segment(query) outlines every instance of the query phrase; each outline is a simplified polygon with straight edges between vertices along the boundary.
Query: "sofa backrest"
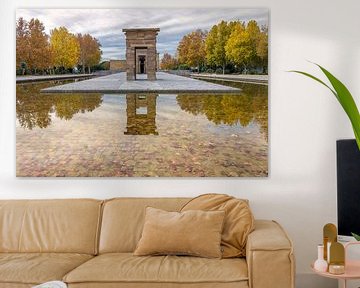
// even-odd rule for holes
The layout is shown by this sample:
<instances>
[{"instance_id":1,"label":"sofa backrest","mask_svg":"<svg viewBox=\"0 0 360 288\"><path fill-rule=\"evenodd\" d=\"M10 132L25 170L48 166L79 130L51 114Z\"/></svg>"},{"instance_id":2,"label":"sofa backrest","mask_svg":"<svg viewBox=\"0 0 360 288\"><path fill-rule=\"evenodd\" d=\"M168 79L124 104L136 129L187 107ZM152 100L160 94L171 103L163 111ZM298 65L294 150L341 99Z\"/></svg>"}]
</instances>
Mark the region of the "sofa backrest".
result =
<instances>
[{"instance_id":1,"label":"sofa backrest","mask_svg":"<svg viewBox=\"0 0 360 288\"><path fill-rule=\"evenodd\" d=\"M29 253L46 252L97 254L98 233L101 216L101 211L102 201L89 199L67 199L65 200L0 200L0 253L9 252L25 252Z\"/></svg>"},{"instance_id":2,"label":"sofa backrest","mask_svg":"<svg viewBox=\"0 0 360 288\"><path fill-rule=\"evenodd\" d=\"M148 206L169 211L179 211L185 203L186 203L191 199L187 198L118 198L105 201L103 208L102 222L100 232L99 253L133 252L141 236L144 221L145 209Z\"/></svg>"}]
</instances>

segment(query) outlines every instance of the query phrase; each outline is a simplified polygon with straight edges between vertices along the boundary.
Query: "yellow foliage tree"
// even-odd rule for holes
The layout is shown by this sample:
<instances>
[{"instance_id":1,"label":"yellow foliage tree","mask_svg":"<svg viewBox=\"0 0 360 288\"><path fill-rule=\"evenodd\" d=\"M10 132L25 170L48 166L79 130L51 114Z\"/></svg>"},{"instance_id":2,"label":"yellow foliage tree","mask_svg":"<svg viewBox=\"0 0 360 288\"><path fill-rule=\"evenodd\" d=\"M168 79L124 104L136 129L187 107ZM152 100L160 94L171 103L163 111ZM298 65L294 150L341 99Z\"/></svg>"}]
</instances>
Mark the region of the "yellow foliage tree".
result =
<instances>
[{"instance_id":1,"label":"yellow foliage tree","mask_svg":"<svg viewBox=\"0 0 360 288\"><path fill-rule=\"evenodd\" d=\"M246 69L249 64L251 64L256 57L256 46L254 46L254 34L253 36L254 29L253 24L248 25L245 30L242 23L237 23L233 28L233 30L225 46L226 56L229 60L233 62L235 65L242 66ZM251 23L252 21L248 22Z\"/></svg>"},{"instance_id":2,"label":"yellow foliage tree","mask_svg":"<svg viewBox=\"0 0 360 288\"><path fill-rule=\"evenodd\" d=\"M66 27L60 27L52 30L51 32L50 43L53 56L54 65L57 67L71 68L78 64L80 53L80 47L79 42L76 36L68 31Z\"/></svg>"},{"instance_id":3,"label":"yellow foliage tree","mask_svg":"<svg viewBox=\"0 0 360 288\"><path fill-rule=\"evenodd\" d=\"M221 22L213 26L208 34L206 38L205 44L206 56L207 64L214 66L221 66L224 74L225 72L225 67L227 63L227 59L226 55L225 46L230 36L232 29L236 22L231 22L227 23L226 21L221 21Z\"/></svg>"}]
</instances>

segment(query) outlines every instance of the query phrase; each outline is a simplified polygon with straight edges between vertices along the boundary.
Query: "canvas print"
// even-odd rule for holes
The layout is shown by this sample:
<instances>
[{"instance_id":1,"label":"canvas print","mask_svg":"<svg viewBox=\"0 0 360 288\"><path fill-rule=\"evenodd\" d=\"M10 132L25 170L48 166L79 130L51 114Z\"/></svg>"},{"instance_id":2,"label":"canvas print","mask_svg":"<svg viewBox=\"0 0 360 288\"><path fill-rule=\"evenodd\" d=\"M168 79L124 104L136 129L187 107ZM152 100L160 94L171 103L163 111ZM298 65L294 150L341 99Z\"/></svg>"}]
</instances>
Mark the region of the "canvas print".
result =
<instances>
[{"instance_id":1,"label":"canvas print","mask_svg":"<svg viewBox=\"0 0 360 288\"><path fill-rule=\"evenodd\" d=\"M16 13L16 173L18 177L268 177L268 64L269 30L268 9L217 8L175 9L128 9L18 9Z\"/></svg>"}]
</instances>

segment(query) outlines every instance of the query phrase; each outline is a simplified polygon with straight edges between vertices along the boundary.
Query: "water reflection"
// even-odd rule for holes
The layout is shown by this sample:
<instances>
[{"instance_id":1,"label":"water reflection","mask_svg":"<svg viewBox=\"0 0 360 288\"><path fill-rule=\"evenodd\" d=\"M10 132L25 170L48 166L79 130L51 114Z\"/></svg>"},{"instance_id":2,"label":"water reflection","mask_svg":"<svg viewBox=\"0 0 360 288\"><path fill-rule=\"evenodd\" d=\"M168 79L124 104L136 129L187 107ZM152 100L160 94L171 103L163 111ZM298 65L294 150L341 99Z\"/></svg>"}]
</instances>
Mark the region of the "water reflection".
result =
<instances>
[{"instance_id":1,"label":"water reflection","mask_svg":"<svg viewBox=\"0 0 360 288\"><path fill-rule=\"evenodd\" d=\"M16 113L20 126L30 130L36 127L42 128L46 128L51 125L52 120L51 115L55 113L56 117L60 119L68 120L72 119L75 114L80 113L90 112L102 105L102 94L41 94L39 90L50 86L48 81L43 83L18 85L16 87Z\"/></svg>"},{"instance_id":2,"label":"water reflection","mask_svg":"<svg viewBox=\"0 0 360 288\"><path fill-rule=\"evenodd\" d=\"M245 128L254 122L259 128L261 133L267 141L268 135L268 111L267 86L236 83L232 83L232 85L242 89L241 94L180 94L176 96L177 105L183 110L193 115L204 115L208 120L217 125L227 125L229 126L240 125ZM45 82L43 83L17 85L17 92L16 111L18 121L21 127L31 130L36 127L42 128L46 128L51 125L53 115L60 119L68 120L72 119L75 114L80 113L90 112L101 106L104 100L102 94L41 94L40 90L55 84L51 82ZM156 120L157 99L160 94L149 93L145 93L138 94L134 93L126 95L126 128L124 132L125 135L158 135Z\"/></svg>"},{"instance_id":3,"label":"water reflection","mask_svg":"<svg viewBox=\"0 0 360 288\"><path fill-rule=\"evenodd\" d=\"M259 126L262 133L267 139L268 121L268 111L267 98L266 100L261 96L244 94L239 95L226 94L224 95L213 94L205 95L178 95L176 99L178 104L181 108L183 110L194 115L205 115L207 119L217 125L221 125L223 124L232 126L240 124L242 127L246 127L255 121Z\"/></svg>"},{"instance_id":4,"label":"water reflection","mask_svg":"<svg viewBox=\"0 0 360 288\"><path fill-rule=\"evenodd\" d=\"M40 89L54 85L53 81L42 83L17 85L17 100L16 104L17 120L17 148L16 159L18 176L182 176L190 177L199 176L266 176L268 172L267 159L268 154L267 131L267 87L256 85L244 85L240 94L235 95L223 94L171 94L163 95L147 93L111 95L93 94L41 94ZM37 127L47 129L33 129Z\"/></svg>"},{"instance_id":5,"label":"water reflection","mask_svg":"<svg viewBox=\"0 0 360 288\"><path fill-rule=\"evenodd\" d=\"M123 133L126 135L158 135L156 124L156 100L159 94L152 94L149 93L145 94L126 94L126 106L127 124L126 131Z\"/></svg>"}]
</instances>

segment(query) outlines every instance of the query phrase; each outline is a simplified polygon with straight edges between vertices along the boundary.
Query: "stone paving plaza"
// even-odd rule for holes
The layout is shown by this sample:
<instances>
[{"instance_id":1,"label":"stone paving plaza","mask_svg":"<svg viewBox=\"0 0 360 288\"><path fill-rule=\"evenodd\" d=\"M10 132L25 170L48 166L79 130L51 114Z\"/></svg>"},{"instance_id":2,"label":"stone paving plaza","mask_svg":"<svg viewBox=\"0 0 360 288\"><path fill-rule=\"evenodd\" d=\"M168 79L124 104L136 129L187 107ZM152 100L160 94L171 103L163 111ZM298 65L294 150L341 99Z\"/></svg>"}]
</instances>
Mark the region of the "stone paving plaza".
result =
<instances>
[{"instance_id":1,"label":"stone paving plaza","mask_svg":"<svg viewBox=\"0 0 360 288\"><path fill-rule=\"evenodd\" d=\"M50 93L144 93L148 92L161 93L184 93L188 92L203 93L239 93L240 89L230 87L222 85L207 82L186 77L160 72L156 72L157 80L151 81L145 79L145 78L134 81L127 81L125 72L115 74L67 84L48 88L41 90L41 92ZM144 77L146 75L139 75Z\"/></svg>"}]
</instances>

